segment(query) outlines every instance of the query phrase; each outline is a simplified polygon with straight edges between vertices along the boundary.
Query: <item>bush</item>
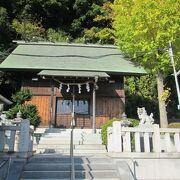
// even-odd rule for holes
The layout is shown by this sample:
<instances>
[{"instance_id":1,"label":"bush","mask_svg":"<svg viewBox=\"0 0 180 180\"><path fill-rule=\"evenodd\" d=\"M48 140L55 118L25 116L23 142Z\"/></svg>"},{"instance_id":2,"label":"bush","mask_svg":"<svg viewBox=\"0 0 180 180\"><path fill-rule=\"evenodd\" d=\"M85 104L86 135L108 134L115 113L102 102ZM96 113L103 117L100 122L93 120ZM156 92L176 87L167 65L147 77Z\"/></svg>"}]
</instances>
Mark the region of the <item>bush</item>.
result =
<instances>
[{"instance_id":1,"label":"bush","mask_svg":"<svg viewBox=\"0 0 180 180\"><path fill-rule=\"evenodd\" d=\"M20 91L13 95L12 96L13 101L15 102L15 106L10 109L6 112L6 115L8 119L12 119L16 118L17 113L20 111L22 114L22 118L24 119L28 119L30 120L30 124L34 126L36 128L40 123L41 122L40 117L38 112L37 107L36 105L28 104L24 104L25 101L27 101L31 100L32 94L30 91L30 90L27 89L25 90Z\"/></svg>"},{"instance_id":2,"label":"bush","mask_svg":"<svg viewBox=\"0 0 180 180\"><path fill-rule=\"evenodd\" d=\"M15 104L17 105L21 105L25 103L25 101L30 101L32 97L32 94L29 89L27 89L19 91L12 95L12 98L13 102L17 103Z\"/></svg>"},{"instance_id":3,"label":"bush","mask_svg":"<svg viewBox=\"0 0 180 180\"><path fill-rule=\"evenodd\" d=\"M6 112L6 115L8 119L12 119L16 118L17 113L20 111L22 114L22 118L24 119L28 119L30 120L30 124L34 126L36 128L40 123L41 122L40 117L38 113L36 105L28 104L29 105L19 106L17 105L10 109L8 109L10 110Z\"/></svg>"},{"instance_id":4,"label":"bush","mask_svg":"<svg viewBox=\"0 0 180 180\"><path fill-rule=\"evenodd\" d=\"M175 123L170 123L168 126L168 128L180 128L180 123L178 122L173 122Z\"/></svg>"},{"instance_id":5,"label":"bush","mask_svg":"<svg viewBox=\"0 0 180 180\"><path fill-rule=\"evenodd\" d=\"M120 119L114 118L109 120L101 126L101 131L102 143L105 145L107 145L107 131L108 127L112 127L113 122L116 121L120 121L123 119ZM138 126L139 122L138 120L134 119L127 118L127 120L131 122L132 123L132 127Z\"/></svg>"}]
</instances>

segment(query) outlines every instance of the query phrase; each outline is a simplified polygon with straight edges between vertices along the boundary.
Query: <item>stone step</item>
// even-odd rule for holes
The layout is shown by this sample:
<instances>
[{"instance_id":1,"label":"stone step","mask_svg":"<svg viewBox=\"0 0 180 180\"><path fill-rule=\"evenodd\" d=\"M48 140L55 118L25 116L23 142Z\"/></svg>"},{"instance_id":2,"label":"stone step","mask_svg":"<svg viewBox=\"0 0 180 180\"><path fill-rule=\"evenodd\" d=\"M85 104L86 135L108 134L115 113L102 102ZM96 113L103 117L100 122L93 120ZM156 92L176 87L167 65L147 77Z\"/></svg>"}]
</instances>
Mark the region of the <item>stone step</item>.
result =
<instances>
[{"instance_id":1,"label":"stone step","mask_svg":"<svg viewBox=\"0 0 180 180\"><path fill-rule=\"evenodd\" d=\"M43 138L48 139L52 138L61 139L70 139L71 136L69 135L65 135L59 134L55 135L57 134L52 134L48 135L45 135L41 136L41 139L45 139ZM101 139L101 135L95 135L97 136L89 135L83 135L79 134L81 135L75 135L74 133L73 138L76 139L74 138L82 139L80 138L87 139L97 139L95 138Z\"/></svg>"},{"instance_id":2,"label":"stone step","mask_svg":"<svg viewBox=\"0 0 180 180\"><path fill-rule=\"evenodd\" d=\"M47 147L49 148L38 148L36 149L36 153L55 153L66 154L70 154L70 150L68 149L61 149L51 148ZM108 152L104 149L103 150L91 149L93 150L87 149L88 150L84 149L75 149L74 152L74 154L103 154Z\"/></svg>"},{"instance_id":3,"label":"stone step","mask_svg":"<svg viewBox=\"0 0 180 180\"><path fill-rule=\"evenodd\" d=\"M35 132L38 133L62 133L71 132L71 129L56 128L37 128ZM92 132L92 129L75 129L77 128L73 129L74 132L79 133L83 133L92 134L93 130ZM101 129L97 129L96 131L96 135L97 134L101 132Z\"/></svg>"},{"instance_id":4,"label":"stone step","mask_svg":"<svg viewBox=\"0 0 180 180\"><path fill-rule=\"evenodd\" d=\"M52 162L44 163L31 163L33 162L26 164L24 168L24 171L70 171L71 165L70 163L56 163ZM95 164L76 164L76 162L74 167L76 172L77 171L86 171L103 170L115 170L116 168L117 167L113 164L101 164L103 163Z\"/></svg>"},{"instance_id":5,"label":"stone step","mask_svg":"<svg viewBox=\"0 0 180 180\"><path fill-rule=\"evenodd\" d=\"M36 163L52 163L50 162L57 163L70 163L71 161L69 155L65 156L63 155L64 156L57 154L38 154L28 159L28 164L29 162ZM99 164L104 164L111 163L112 165L112 159L109 158L109 157L102 155L97 156L97 155L95 156L74 156L74 160L75 164L81 164L85 163L86 165L87 163L94 164L92 163Z\"/></svg>"},{"instance_id":6,"label":"stone step","mask_svg":"<svg viewBox=\"0 0 180 180\"><path fill-rule=\"evenodd\" d=\"M85 150L104 150L106 149L104 145L99 144L93 145L95 144L86 144L80 145L74 144L73 147L74 150L84 149ZM69 149L70 147L70 145L68 144L39 144L37 147L37 149L43 149L47 148L56 149Z\"/></svg>"},{"instance_id":7,"label":"stone step","mask_svg":"<svg viewBox=\"0 0 180 180\"><path fill-rule=\"evenodd\" d=\"M57 140L69 140L69 142L71 138L70 137L62 136L57 137L53 136L52 137L48 136L50 137L41 137L40 140L54 140L52 139ZM101 140L101 137L73 137L74 140Z\"/></svg>"},{"instance_id":8,"label":"stone step","mask_svg":"<svg viewBox=\"0 0 180 180\"><path fill-rule=\"evenodd\" d=\"M63 139L63 140L54 139L50 140L44 139L45 140L41 140L40 139L39 144L49 144L47 145L54 144L63 144L70 145L70 140ZM87 140L89 141L85 140L77 140L77 139L73 141L73 144L79 145L84 144L89 145L93 144L95 145L99 144L100 146L102 143L102 141L98 139L94 140Z\"/></svg>"},{"instance_id":9,"label":"stone step","mask_svg":"<svg viewBox=\"0 0 180 180\"><path fill-rule=\"evenodd\" d=\"M109 178L111 179L107 178L95 178L92 180L120 180L120 178ZM81 179L86 180L90 180L92 179L80 178L76 178L76 180L83 180ZM59 180L59 177L58 179L54 178L50 178L50 179L47 178L46 180ZM26 179L28 178L23 178L23 180L37 180L37 179L32 179L34 178L28 179L30 178ZM63 178L63 180L69 180L69 178ZM40 179L38 178L38 180L43 180L45 179Z\"/></svg>"},{"instance_id":10,"label":"stone step","mask_svg":"<svg viewBox=\"0 0 180 180\"><path fill-rule=\"evenodd\" d=\"M25 179L32 179L30 178L39 179L54 179L52 178L61 179L69 178L70 180L70 171L24 171L21 177ZM116 170L101 170L96 171L75 171L75 178L83 179L86 178L90 179L99 178L103 178L111 180L109 179L114 178L118 178L118 174Z\"/></svg>"}]
</instances>

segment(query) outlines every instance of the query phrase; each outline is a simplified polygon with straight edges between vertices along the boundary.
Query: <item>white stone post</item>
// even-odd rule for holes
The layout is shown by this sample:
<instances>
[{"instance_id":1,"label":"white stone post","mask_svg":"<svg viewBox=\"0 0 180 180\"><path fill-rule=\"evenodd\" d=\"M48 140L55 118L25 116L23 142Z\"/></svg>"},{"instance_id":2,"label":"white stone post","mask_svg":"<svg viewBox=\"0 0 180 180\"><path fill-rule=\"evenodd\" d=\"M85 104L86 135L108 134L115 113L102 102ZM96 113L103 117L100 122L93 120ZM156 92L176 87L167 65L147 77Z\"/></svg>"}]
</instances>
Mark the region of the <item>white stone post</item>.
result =
<instances>
[{"instance_id":1,"label":"white stone post","mask_svg":"<svg viewBox=\"0 0 180 180\"><path fill-rule=\"evenodd\" d=\"M32 152L33 150L33 132L30 132L29 139L29 151ZM32 130L32 129L31 128L31 130Z\"/></svg>"},{"instance_id":2,"label":"white stone post","mask_svg":"<svg viewBox=\"0 0 180 180\"><path fill-rule=\"evenodd\" d=\"M140 133L139 132L135 132L135 152L141 152L140 138Z\"/></svg>"},{"instance_id":3,"label":"white stone post","mask_svg":"<svg viewBox=\"0 0 180 180\"><path fill-rule=\"evenodd\" d=\"M124 152L131 152L131 143L130 132L126 132L124 138L125 142L123 142L123 146L124 144L123 148L124 146Z\"/></svg>"},{"instance_id":4,"label":"white stone post","mask_svg":"<svg viewBox=\"0 0 180 180\"><path fill-rule=\"evenodd\" d=\"M144 148L145 152L150 152L150 145L149 136L149 132L145 132L144 135Z\"/></svg>"},{"instance_id":5,"label":"white stone post","mask_svg":"<svg viewBox=\"0 0 180 180\"><path fill-rule=\"evenodd\" d=\"M2 128L0 131L0 152L3 152L5 143L5 132Z\"/></svg>"},{"instance_id":6,"label":"white stone post","mask_svg":"<svg viewBox=\"0 0 180 180\"><path fill-rule=\"evenodd\" d=\"M20 131L18 130L16 131L15 140L14 150L16 153L19 149L19 145L20 135Z\"/></svg>"},{"instance_id":7,"label":"white stone post","mask_svg":"<svg viewBox=\"0 0 180 180\"><path fill-rule=\"evenodd\" d=\"M117 121L114 121L113 124L113 148L114 152L122 152L122 146L121 133L122 135L121 128L121 123Z\"/></svg>"},{"instance_id":8,"label":"white stone post","mask_svg":"<svg viewBox=\"0 0 180 180\"><path fill-rule=\"evenodd\" d=\"M113 138L112 140L113 137L113 133L112 135L113 131L112 133L112 127L108 127L107 132L107 146L108 152L113 152Z\"/></svg>"},{"instance_id":9,"label":"white stone post","mask_svg":"<svg viewBox=\"0 0 180 180\"><path fill-rule=\"evenodd\" d=\"M24 119L26 120L22 120L20 126L20 137L19 148L19 152L28 152L29 148L29 145L30 141L29 143L30 129L30 123L28 119Z\"/></svg>"},{"instance_id":10,"label":"white stone post","mask_svg":"<svg viewBox=\"0 0 180 180\"><path fill-rule=\"evenodd\" d=\"M171 152L171 146L170 133L165 133L165 140L166 148L166 152Z\"/></svg>"},{"instance_id":11,"label":"white stone post","mask_svg":"<svg viewBox=\"0 0 180 180\"><path fill-rule=\"evenodd\" d=\"M16 132L15 130L11 130L10 135L9 146L9 150L10 152L14 152L15 136Z\"/></svg>"},{"instance_id":12,"label":"white stone post","mask_svg":"<svg viewBox=\"0 0 180 180\"><path fill-rule=\"evenodd\" d=\"M157 153L161 152L161 140L160 136L159 125L158 124L154 124L153 127L153 148L154 152L158 152Z\"/></svg>"},{"instance_id":13,"label":"white stone post","mask_svg":"<svg viewBox=\"0 0 180 180\"><path fill-rule=\"evenodd\" d=\"M180 137L179 133L175 133L174 136L174 140L176 151L176 152L180 152Z\"/></svg>"}]
</instances>

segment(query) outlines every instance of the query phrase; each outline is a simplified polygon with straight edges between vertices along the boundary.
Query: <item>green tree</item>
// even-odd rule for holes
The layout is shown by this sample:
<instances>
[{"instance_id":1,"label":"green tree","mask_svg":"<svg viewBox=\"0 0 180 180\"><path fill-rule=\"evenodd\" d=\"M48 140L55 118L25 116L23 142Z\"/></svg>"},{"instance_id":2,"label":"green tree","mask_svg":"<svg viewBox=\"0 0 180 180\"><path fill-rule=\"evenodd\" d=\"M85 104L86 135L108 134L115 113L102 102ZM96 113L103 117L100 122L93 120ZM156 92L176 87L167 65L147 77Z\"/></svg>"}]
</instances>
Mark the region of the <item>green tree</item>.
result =
<instances>
[{"instance_id":1,"label":"green tree","mask_svg":"<svg viewBox=\"0 0 180 180\"><path fill-rule=\"evenodd\" d=\"M7 11L4 7L0 7L0 52L4 50L7 46L9 42L10 44L11 39L10 34L11 34L10 30L11 31L10 23L9 22L8 17L9 19Z\"/></svg>"},{"instance_id":2,"label":"green tree","mask_svg":"<svg viewBox=\"0 0 180 180\"><path fill-rule=\"evenodd\" d=\"M17 34L20 35L21 38L27 40L33 40L35 41L43 38L45 31L45 29L40 25L42 24L28 21L26 23L26 27L24 27L24 22L21 22L16 19L14 19L12 23L12 27L16 30ZM25 31L26 28L26 33Z\"/></svg>"},{"instance_id":3,"label":"green tree","mask_svg":"<svg viewBox=\"0 0 180 180\"><path fill-rule=\"evenodd\" d=\"M20 111L22 114L22 118L24 119L28 118L30 121L30 123L32 126L33 124L35 128L40 124L41 120L41 119L38 112L37 106L32 104L27 104L24 102L30 101L32 97L32 93L28 89L24 89L26 90L19 91L12 95L12 99L15 104L12 108L9 109L6 113L7 118L11 119L15 118L18 112Z\"/></svg>"},{"instance_id":4,"label":"green tree","mask_svg":"<svg viewBox=\"0 0 180 180\"><path fill-rule=\"evenodd\" d=\"M159 102L160 121L161 127L167 127L168 123L167 118L166 108L166 104L161 97L164 91L164 86L163 82L166 75L172 71L172 67L170 66L169 55L164 49L168 44L168 41L171 40L175 46L179 44L179 21L180 13L178 9L179 5L179 0L165 0L167 1L159 0L115 0L113 8L115 15L113 24L113 28L115 29L116 42L120 47L127 57L133 57L151 73L157 75L157 82Z\"/></svg>"}]
</instances>

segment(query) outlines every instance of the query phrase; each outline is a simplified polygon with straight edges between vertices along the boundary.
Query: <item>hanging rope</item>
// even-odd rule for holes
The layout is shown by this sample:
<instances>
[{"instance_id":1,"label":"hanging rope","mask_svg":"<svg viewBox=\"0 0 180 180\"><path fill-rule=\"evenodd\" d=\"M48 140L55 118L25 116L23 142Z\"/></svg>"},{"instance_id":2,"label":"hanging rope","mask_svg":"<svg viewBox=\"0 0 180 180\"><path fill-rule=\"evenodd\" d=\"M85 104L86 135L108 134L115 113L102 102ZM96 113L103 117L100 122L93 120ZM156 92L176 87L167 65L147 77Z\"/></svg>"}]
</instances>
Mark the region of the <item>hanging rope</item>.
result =
<instances>
[{"instance_id":1,"label":"hanging rope","mask_svg":"<svg viewBox=\"0 0 180 180\"><path fill-rule=\"evenodd\" d=\"M66 83L65 83L56 79L57 78L53 78L53 80L59 83L60 83L59 88L59 92L61 92L63 87L63 85L67 86L66 92L68 92L66 93L70 92L70 86L75 85L78 87L78 93L81 94L81 91L82 85L86 85L86 88L87 92L90 92L90 85L89 84L91 83L96 84L96 82L92 81L88 81L80 83L79 82L77 83L68 83L70 82Z\"/></svg>"},{"instance_id":2,"label":"hanging rope","mask_svg":"<svg viewBox=\"0 0 180 180\"><path fill-rule=\"evenodd\" d=\"M59 83L63 85L71 85L69 86L73 85L77 85L80 84L81 85L85 85L87 83L93 83L94 85L95 82L91 80L92 81L88 81L80 83L79 82L77 83L67 83L60 81L55 78L52 79Z\"/></svg>"}]
</instances>

